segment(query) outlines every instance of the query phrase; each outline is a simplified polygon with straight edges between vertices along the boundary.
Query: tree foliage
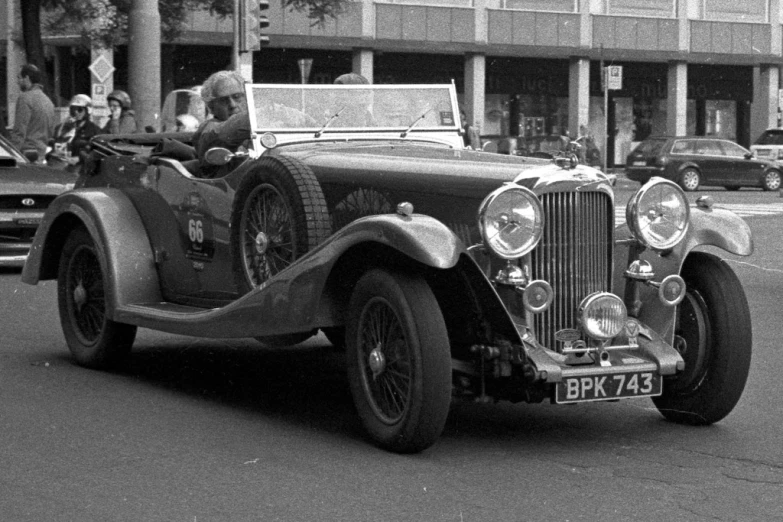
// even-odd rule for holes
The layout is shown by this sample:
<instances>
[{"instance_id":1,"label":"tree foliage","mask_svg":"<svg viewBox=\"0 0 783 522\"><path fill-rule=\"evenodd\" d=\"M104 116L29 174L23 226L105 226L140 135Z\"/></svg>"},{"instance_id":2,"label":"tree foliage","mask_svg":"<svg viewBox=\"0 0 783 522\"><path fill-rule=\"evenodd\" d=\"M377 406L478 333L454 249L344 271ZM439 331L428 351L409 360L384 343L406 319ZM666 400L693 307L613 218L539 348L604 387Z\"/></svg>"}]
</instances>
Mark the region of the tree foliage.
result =
<instances>
[{"instance_id":1,"label":"tree foliage","mask_svg":"<svg viewBox=\"0 0 783 522\"><path fill-rule=\"evenodd\" d=\"M129 13L134 0L17 0L22 20L22 30L28 62L36 64L43 72L45 63L42 39L42 30L49 34L80 34L85 48L96 44L110 48L127 39ZM164 41L171 42L180 35L188 13L195 10L205 10L222 18L232 16L234 0L158 0L161 23L161 36ZM314 25L322 24L329 18L338 15L348 0L280 0L282 6L287 9L305 12Z\"/></svg>"}]
</instances>

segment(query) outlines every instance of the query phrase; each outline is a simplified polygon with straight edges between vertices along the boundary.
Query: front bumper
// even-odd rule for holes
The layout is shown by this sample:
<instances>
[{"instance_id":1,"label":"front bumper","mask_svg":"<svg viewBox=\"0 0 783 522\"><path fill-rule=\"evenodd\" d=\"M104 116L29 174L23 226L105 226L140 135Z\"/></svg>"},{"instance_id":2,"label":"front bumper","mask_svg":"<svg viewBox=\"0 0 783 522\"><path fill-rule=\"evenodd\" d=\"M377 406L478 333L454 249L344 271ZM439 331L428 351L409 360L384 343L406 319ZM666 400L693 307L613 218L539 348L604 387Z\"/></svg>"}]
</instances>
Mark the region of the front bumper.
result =
<instances>
[{"instance_id":1,"label":"front bumper","mask_svg":"<svg viewBox=\"0 0 783 522\"><path fill-rule=\"evenodd\" d=\"M664 168L660 167L640 167L626 166L625 172L628 179L642 183L645 183L653 177L664 177Z\"/></svg>"}]
</instances>

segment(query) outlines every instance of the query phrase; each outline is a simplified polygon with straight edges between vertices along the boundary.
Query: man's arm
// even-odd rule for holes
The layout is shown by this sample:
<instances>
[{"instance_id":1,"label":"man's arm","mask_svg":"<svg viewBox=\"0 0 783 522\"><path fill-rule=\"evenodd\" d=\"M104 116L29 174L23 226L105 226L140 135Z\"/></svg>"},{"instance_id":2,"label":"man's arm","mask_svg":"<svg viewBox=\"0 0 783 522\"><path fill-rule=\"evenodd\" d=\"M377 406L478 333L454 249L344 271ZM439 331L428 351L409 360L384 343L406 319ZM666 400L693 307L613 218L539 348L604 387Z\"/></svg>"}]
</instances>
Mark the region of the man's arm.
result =
<instances>
[{"instance_id":1,"label":"man's arm","mask_svg":"<svg viewBox=\"0 0 783 522\"><path fill-rule=\"evenodd\" d=\"M11 136L11 141L21 150L24 144L26 132L31 116L31 108L25 99L21 96L17 99L15 114L14 125L10 132Z\"/></svg>"},{"instance_id":2,"label":"man's arm","mask_svg":"<svg viewBox=\"0 0 783 522\"><path fill-rule=\"evenodd\" d=\"M250 137L250 123L248 113L245 112L234 115L222 122L213 122L202 130L198 139L197 153L201 159L208 149L214 147L225 147L232 151L237 149L246 140Z\"/></svg>"}]
</instances>

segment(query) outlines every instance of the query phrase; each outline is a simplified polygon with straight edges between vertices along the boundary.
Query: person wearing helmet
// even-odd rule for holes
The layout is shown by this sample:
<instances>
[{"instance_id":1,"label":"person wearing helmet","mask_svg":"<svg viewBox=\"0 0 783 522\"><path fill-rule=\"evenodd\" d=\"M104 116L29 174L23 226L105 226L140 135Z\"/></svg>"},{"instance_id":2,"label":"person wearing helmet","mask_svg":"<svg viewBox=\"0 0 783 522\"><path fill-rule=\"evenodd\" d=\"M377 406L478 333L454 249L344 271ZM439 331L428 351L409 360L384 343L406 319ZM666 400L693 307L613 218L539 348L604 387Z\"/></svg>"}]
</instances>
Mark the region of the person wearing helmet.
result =
<instances>
[{"instance_id":1,"label":"person wearing helmet","mask_svg":"<svg viewBox=\"0 0 783 522\"><path fill-rule=\"evenodd\" d=\"M90 139L101 132L100 127L91 121L92 101L90 97L84 94L78 94L71 99L69 106L69 119L55 127L54 136L50 144L51 150L47 156L47 160L54 165L58 163L65 164L70 168L74 168L82 162L87 153Z\"/></svg>"},{"instance_id":2,"label":"person wearing helmet","mask_svg":"<svg viewBox=\"0 0 783 522\"><path fill-rule=\"evenodd\" d=\"M138 131L134 112L131 107L131 101L130 97L125 91L119 90L114 90L107 96L107 100L110 112L110 118L102 130L105 134L125 134L134 133Z\"/></svg>"}]
</instances>

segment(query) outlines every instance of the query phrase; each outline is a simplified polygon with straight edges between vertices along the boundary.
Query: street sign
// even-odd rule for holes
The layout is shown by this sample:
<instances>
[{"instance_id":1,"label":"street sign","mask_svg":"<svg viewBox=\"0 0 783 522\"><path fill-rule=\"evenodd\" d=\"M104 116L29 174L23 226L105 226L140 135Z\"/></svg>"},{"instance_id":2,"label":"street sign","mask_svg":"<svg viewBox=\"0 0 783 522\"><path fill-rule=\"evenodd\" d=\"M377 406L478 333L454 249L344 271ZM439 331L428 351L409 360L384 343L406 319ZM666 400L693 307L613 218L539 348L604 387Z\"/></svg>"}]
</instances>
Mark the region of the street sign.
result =
<instances>
[{"instance_id":1,"label":"street sign","mask_svg":"<svg viewBox=\"0 0 783 522\"><path fill-rule=\"evenodd\" d=\"M113 66L102 53L89 67L89 69L98 81L100 83L105 83L106 81L115 70Z\"/></svg>"},{"instance_id":2,"label":"street sign","mask_svg":"<svg viewBox=\"0 0 783 522\"><path fill-rule=\"evenodd\" d=\"M622 66L606 66L607 86L608 90L622 90Z\"/></svg>"}]
</instances>

